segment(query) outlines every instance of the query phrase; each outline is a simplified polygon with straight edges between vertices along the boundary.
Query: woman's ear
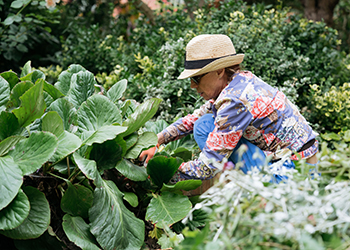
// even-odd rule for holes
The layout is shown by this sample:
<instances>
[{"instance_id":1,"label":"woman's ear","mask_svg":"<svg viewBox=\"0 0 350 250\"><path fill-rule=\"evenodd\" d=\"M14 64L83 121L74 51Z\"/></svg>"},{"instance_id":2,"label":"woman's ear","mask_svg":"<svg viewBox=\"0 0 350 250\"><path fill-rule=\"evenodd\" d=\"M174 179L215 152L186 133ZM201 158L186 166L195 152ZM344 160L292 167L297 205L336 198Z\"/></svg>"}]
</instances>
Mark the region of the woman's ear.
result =
<instances>
[{"instance_id":1,"label":"woman's ear","mask_svg":"<svg viewBox=\"0 0 350 250\"><path fill-rule=\"evenodd\" d=\"M224 76L225 72L225 69L220 69L216 71L217 76L218 74L219 79L220 79Z\"/></svg>"}]
</instances>

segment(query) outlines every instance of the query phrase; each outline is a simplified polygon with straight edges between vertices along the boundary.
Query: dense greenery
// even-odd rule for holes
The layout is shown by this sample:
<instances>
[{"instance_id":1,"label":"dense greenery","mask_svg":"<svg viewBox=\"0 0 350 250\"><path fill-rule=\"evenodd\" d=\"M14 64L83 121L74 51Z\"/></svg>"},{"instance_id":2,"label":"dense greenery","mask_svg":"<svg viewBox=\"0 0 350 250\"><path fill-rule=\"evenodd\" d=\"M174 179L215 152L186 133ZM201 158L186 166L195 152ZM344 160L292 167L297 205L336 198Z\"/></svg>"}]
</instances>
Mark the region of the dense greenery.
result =
<instances>
[{"instance_id":1,"label":"dense greenery","mask_svg":"<svg viewBox=\"0 0 350 250\"><path fill-rule=\"evenodd\" d=\"M79 247L83 249L138 249L142 248L209 249L349 249L349 147L350 137L348 121L350 112L349 99L350 57L341 49L340 38L345 34L326 26L323 22L311 22L281 6L248 5L241 1L225 1L189 13L186 9L164 6L157 12L155 25L151 25L146 17L138 14L132 4L123 6L124 12L116 19L108 19L115 5L102 2L91 11L93 1L81 0L47 9L43 1L16 0L11 3L0 0L1 15L0 112L0 240L10 240L19 250L46 245L54 249ZM296 172L287 173L290 181L276 185L269 182L270 168L244 175L237 171L224 171L218 183L199 199L194 197L190 199L180 190L191 190L199 186L201 181L188 181L170 185L169 181L181 162L191 159L200 153L191 137L167 145L145 168L138 158L140 151L156 144L156 134L179 116L190 112L202 102L186 80L176 80L183 67L185 45L194 36L206 33L222 33L230 36L238 53L246 53L243 66L282 91L299 106L302 112L320 134L319 175L304 162L298 162ZM349 20L338 14L335 22L347 24ZM348 10L349 6L342 1L337 13ZM21 67L29 59L34 59L35 68L28 63Z\"/></svg>"}]
</instances>

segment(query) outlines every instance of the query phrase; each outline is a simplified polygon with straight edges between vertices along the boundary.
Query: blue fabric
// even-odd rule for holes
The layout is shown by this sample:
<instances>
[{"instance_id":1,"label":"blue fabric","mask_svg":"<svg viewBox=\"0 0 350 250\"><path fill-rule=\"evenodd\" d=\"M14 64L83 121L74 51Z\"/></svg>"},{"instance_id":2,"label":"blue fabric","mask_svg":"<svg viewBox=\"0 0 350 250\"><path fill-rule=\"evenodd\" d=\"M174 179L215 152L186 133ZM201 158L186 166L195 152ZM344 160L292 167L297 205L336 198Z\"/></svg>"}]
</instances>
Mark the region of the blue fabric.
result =
<instances>
[{"instance_id":1,"label":"blue fabric","mask_svg":"<svg viewBox=\"0 0 350 250\"><path fill-rule=\"evenodd\" d=\"M257 167L259 170L265 165L266 157L263 151L258 147L242 137L233 151L228 160L232 162L236 165L237 163L242 162L243 164L240 169L246 174L251 171L253 167ZM201 150L203 150L207 140L209 133L213 131L215 127L214 122L214 118L212 114L206 114L198 119L194 124L193 132L195 140ZM279 182L287 179L287 176L278 175L274 175L271 182ZM284 162L283 166L289 168L295 168L294 162L289 160ZM238 149L244 144L247 146L247 150L241 156Z\"/></svg>"}]
</instances>

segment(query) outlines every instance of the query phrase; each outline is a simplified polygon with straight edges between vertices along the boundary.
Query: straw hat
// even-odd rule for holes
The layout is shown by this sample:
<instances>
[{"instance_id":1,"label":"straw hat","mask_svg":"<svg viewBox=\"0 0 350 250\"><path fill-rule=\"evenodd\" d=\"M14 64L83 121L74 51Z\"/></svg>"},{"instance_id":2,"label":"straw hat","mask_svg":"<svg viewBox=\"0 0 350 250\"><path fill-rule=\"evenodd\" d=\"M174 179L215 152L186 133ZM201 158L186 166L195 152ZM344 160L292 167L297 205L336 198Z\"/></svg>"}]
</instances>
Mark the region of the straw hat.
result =
<instances>
[{"instance_id":1,"label":"straw hat","mask_svg":"<svg viewBox=\"0 0 350 250\"><path fill-rule=\"evenodd\" d=\"M219 34L213 35L199 35L190 40L186 48L185 69L180 75L177 79L183 79L203 74L209 72L239 64L243 61L244 54L236 54L235 49L231 40L228 36Z\"/></svg>"}]
</instances>

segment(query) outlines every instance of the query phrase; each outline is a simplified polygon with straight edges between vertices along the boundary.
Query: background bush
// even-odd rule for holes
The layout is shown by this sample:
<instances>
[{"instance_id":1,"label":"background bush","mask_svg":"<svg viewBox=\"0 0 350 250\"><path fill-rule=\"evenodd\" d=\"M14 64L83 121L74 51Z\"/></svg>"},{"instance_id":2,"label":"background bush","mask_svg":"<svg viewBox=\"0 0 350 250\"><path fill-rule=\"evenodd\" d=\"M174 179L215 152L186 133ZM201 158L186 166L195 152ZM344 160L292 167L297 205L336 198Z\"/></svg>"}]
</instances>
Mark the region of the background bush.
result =
<instances>
[{"instance_id":1,"label":"background bush","mask_svg":"<svg viewBox=\"0 0 350 250\"><path fill-rule=\"evenodd\" d=\"M164 100L159 110L159 117L171 121L175 116L183 115L192 110L201 103L196 93L190 90L188 80L177 81L178 74L183 70L184 53L187 42L196 35L203 34L214 34L218 33L227 34L232 40L238 53L245 53L244 68L251 71L273 86L277 87L301 108L309 109L313 107L308 96L310 85L317 84L322 91L328 91L331 86L340 86L350 78L350 72L344 62L346 54L336 49L339 43L337 31L328 27L322 22L315 22L309 21L296 14L290 13L288 8L268 9L263 5L257 5L247 6L243 1L225 1L218 8L212 7L199 10L194 12L194 19L191 20L185 10L163 9L156 18L156 25L152 27L142 15L138 18L129 37L121 37L117 30L117 26L111 27L110 34L102 37L98 35L99 29L96 25L81 29L68 37L63 46L63 50L60 56L62 62L67 65L74 62L90 67L93 71L106 75L118 75L118 79L128 79L130 86L127 91L129 96L139 100L146 99L152 97L158 97ZM311 123L317 123L320 121L306 113ZM104 83L103 77L99 79Z\"/></svg>"}]
</instances>

